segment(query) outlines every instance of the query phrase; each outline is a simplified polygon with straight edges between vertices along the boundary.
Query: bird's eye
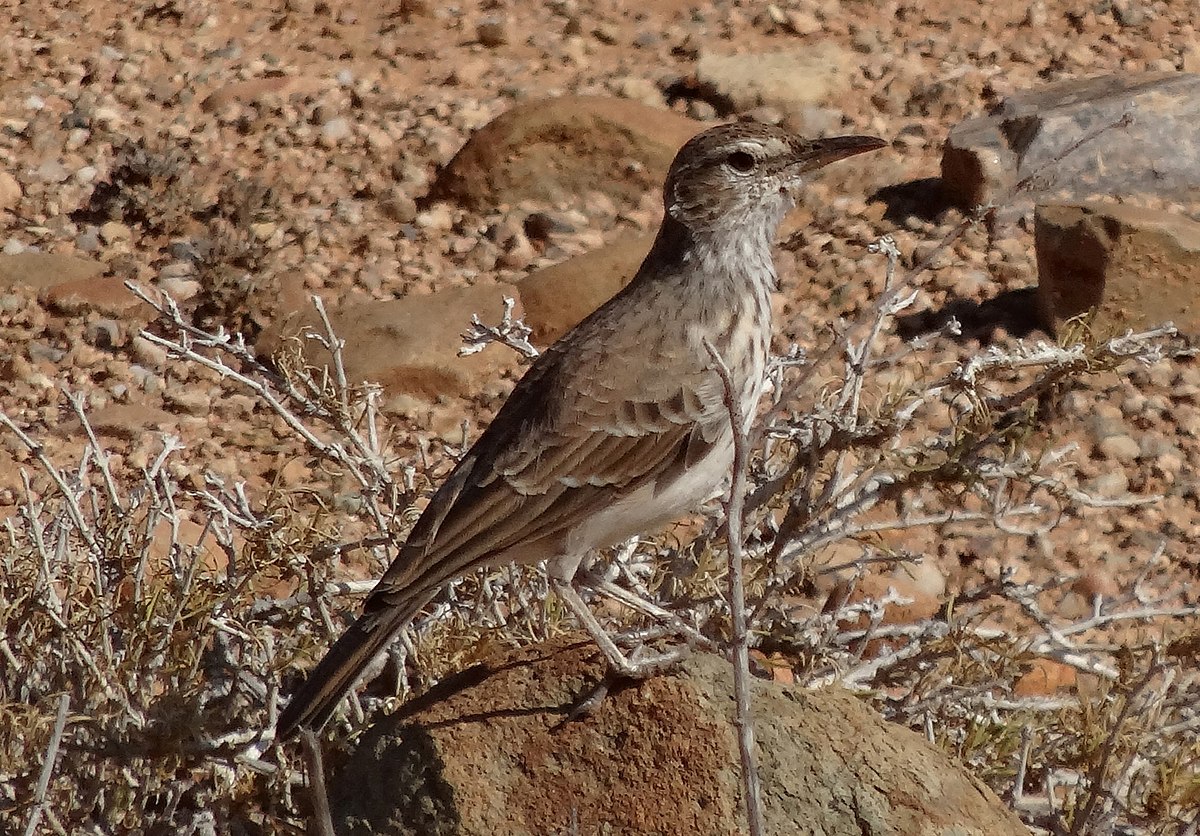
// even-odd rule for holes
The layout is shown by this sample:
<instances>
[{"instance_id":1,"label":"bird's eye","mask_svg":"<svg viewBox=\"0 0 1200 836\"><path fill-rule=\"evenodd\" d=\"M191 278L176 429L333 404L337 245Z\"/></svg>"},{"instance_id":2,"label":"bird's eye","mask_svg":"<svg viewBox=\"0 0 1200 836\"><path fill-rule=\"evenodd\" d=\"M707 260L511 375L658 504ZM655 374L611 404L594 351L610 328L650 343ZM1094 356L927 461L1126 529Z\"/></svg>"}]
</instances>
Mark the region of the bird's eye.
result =
<instances>
[{"instance_id":1,"label":"bird's eye","mask_svg":"<svg viewBox=\"0 0 1200 836\"><path fill-rule=\"evenodd\" d=\"M728 165L736 171L740 173L749 173L754 167L756 163L755 159L750 153L743 151L733 151L727 158Z\"/></svg>"}]
</instances>

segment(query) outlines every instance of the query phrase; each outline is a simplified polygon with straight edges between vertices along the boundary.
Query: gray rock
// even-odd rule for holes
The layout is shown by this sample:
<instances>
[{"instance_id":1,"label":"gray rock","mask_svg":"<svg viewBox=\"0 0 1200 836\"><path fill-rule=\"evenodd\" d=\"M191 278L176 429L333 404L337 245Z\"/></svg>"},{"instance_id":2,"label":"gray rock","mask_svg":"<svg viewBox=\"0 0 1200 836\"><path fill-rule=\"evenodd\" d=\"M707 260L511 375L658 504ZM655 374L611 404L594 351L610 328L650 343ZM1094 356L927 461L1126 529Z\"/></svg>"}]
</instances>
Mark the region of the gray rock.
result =
<instances>
[{"instance_id":1,"label":"gray rock","mask_svg":"<svg viewBox=\"0 0 1200 836\"><path fill-rule=\"evenodd\" d=\"M89 253L97 252L101 247L98 227L93 225L87 227L84 232L77 236L75 243L76 248L82 252Z\"/></svg>"},{"instance_id":2,"label":"gray rock","mask_svg":"<svg viewBox=\"0 0 1200 836\"><path fill-rule=\"evenodd\" d=\"M1063 82L1010 96L993 114L963 121L950 131L942 159L942 176L948 192L957 203L968 208L999 200L1022 179L1039 172L1036 183L1016 203L1026 205L1040 193L1067 190L1079 197L1094 193L1179 195L1200 193L1200 75L1181 73L1147 73L1130 75L1113 75ZM1062 159L1055 159L1092 131L1120 121L1128 113L1131 124L1104 131Z\"/></svg>"}]
</instances>

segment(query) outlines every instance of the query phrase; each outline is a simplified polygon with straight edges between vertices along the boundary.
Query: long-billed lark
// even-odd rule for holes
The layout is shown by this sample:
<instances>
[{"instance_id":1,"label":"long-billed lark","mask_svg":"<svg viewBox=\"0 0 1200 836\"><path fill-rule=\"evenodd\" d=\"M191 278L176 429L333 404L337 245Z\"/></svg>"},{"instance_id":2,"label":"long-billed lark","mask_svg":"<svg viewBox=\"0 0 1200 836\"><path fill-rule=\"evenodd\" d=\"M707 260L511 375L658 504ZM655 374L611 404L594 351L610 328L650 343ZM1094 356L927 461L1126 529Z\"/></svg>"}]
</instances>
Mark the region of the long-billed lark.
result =
<instances>
[{"instance_id":1,"label":"long-billed lark","mask_svg":"<svg viewBox=\"0 0 1200 836\"><path fill-rule=\"evenodd\" d=\"M840 159L882 147L877 137L853 136L808 140L766 125L732 124L708 129L685 144L671 165L664 188L665 218L648 255L629 285L537 357L484 433L433 496L398 555L365 602L363 614L332 647L280 715L276 737L286 739L302 727L319 729L373 658L451 580L481 566L547 561L551 586L595 640L616 673L635 675L641 664L625 655L599 624L571 583L586 554L659 527L726 491L733 453L733 435L723 382L706 345L720 353L748 426L762 391L771 335L771 294L777 283L771 250L778 225L813 171Z\"/></svg>"}]
</instances>

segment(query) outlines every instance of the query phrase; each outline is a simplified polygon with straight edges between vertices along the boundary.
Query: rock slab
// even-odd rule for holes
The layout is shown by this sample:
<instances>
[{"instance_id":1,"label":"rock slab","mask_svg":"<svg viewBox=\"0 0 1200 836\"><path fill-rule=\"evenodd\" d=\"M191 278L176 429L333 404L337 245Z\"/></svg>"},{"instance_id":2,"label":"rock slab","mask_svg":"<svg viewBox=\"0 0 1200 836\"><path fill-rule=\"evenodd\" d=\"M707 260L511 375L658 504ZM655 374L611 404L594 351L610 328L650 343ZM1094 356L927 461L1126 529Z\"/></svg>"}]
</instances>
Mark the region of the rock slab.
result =
<instances>
[{"instance_id":1,"label":"rock slab","mask_svg":"<svg viewBox=\"0 0 1200 836\"><path fill-rule=\"evenodd\" d=\"M370 729L328 785L336 832L349 836L369 834L441 834L531 836L550 832L727 835L744 831L734 729L731 667L717 656L697 656L679 672L611 693L590 718L567 722L566 713L604 673L600 658L589 642L561 639L543 646L507 653L463 672ZM849 693L836 690L809 691L757 680L753 687L768 833L840 836L1028 836L1028 832L994 795L918 734L885 722Z\"/></svg>"},{"instance_id":2,"label":"rock slab","mask_svg":"<svg viewBox=\"0 0 1200 836\"><path fill-rule=\"evenodd\" d=\"M518 283L526 324L531 327L534 343L546 346L556 340L622 289L632 278L648 253L654 238L652 234L625 237L599 249L588 252L534 272Z\"/></svg>"},{"instance_id":3,"label":"rock slab","mask_svg":"<svg viewBox=\"0 0 1200 836\"><path fill-rule=\"evenodd\" d=\"M1038 307L1041 320L1052 332L1070 318L1096 310L1093 327L1111 333L1148 328L1170 321L1187 334L1200 335L1200 223L1173 213L1118 204L1088 203L1040 205L1035 212L1035 247L1039 278Z\"/></svg>"},{"instance_id":4,"label":"rock slab","mask_svg":"<svg viewBox=\"0 0 1200 836\"><path fill-rule=\"evenodd\" d=\"M727 99L735 112L743 112L762 105L777 107L787 112L827 100L849 86L852 69L856 69L852 53L831 43L818 43L799 49L730 55L705 51L699 55L696 76L699 83L710 87Z\"/></svg>"},{"instance_id":5,"label":"rock slab","mask_svg":"<svg viewBox=\"0 0 1200 836\"><path fill-rule=\"evenodd\" d=\"M1079 199L1098 193L1175 195L1200 194L1200 73L1145 73L1112 75L1056 83L1008 97L992 114L960 122L948 135L941 164L943 182L950 198L969 209L1000 199L1021 179L1041 171L1029 194L1067 190ZM1092 131L1118 122L1128 114L1130 124L1106 130L1060 160L1053 160Z\"/></svg>"},{"instance_id":6,"label":"rock slab","mask_svg":"<svg viewBox=\"0 0 1200 836\"><path fill-rule=\"evenodd\" d=\"M518 367L516 353L499 345L463 358L458 353L474 313L485 322L496 324L502 315L504 297L519 298L516 286L496 283L444 289L437 293L347 306L328 312L336 336L345 342L343 360L350 383L369 382L379 384L388 396L405 395L431 403L454 398L467 398L500 386L504 374ZM271 356L282 348L285 340L306 330L321 331L314 311L310 308L291 312L263 333L255 348L263 356ZM318 367L330 365L331 356L316 340L302 340L305 362Z\"/></svg>"}]
</instances>

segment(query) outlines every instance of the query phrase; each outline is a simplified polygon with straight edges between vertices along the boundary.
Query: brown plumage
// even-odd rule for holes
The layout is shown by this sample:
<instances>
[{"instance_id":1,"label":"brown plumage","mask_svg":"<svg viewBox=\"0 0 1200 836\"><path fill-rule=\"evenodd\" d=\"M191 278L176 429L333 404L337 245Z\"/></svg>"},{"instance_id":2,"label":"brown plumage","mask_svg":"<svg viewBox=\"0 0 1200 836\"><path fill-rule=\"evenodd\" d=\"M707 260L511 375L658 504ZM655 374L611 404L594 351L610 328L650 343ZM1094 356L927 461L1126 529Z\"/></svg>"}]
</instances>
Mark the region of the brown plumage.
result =
<instances>
[{"instance_id":1,"label":"brown plumage","mask_svg":"<svg viewBox=\"0 0 1200 836\"><path fill-rule=\"evenodd\" d=\"M548 560L552 585L591 633L614 667L627 673L637 669L601 631L570 583L586 553L660 527L722 491L732 460L732 435L721 383L703 343L716 346L750 417L761 393L771 334L770 295L777 283L770 251L773 235L808 173L830 162L884 145L873 137L841 137L809 141L769 126L737 124L715 127L690 140L675 157L664 188L665 217L650 253L628 286L544 352L528 370L487 429L432 498L400 552L365 602L363 615L339 639L293 697L279 718L277 736L285 739L302 727L320 728L366 666L447 582L482 565Z\"/></svg>"}]
</instances>

